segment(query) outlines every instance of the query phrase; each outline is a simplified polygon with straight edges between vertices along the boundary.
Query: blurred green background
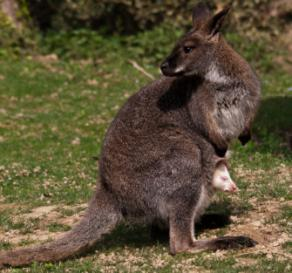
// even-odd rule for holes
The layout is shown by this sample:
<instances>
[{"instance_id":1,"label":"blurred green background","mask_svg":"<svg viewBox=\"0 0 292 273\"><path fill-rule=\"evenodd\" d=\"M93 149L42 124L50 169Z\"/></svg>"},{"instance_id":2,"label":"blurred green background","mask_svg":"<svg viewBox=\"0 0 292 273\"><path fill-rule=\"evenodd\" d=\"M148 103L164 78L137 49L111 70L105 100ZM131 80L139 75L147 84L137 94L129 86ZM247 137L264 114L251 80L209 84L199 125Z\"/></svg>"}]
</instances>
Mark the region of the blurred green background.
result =
<instances>
[{"instance_id":1,"label":"blurred green background","mask_svg":"<svg viewBox=\"0 0 292 273\"><path fill-rule=\"evenodd\" d=\"M127 48L129 57L135 57L157 65L168 52L176 39L191 26L191 8L199 1L176 0L65 0L1 0L0 23L0 54L5 56L13 54L55 54L60 58L82 59L87 58L97 59L105 54L109 54L121 47ZM270 58L274 57L275 62L286 63L282 66L287 67L287 62L291 64L291 57L281 51L286 49L291 50L292 24L292 1L286 0L251 0L247 1L237 0L232 1L220 0L204 1L215 11L232 2L233 9L225 29L228 34L228 39L258 68L269 69L272 63Z\"/></svg>"}]
</instances>

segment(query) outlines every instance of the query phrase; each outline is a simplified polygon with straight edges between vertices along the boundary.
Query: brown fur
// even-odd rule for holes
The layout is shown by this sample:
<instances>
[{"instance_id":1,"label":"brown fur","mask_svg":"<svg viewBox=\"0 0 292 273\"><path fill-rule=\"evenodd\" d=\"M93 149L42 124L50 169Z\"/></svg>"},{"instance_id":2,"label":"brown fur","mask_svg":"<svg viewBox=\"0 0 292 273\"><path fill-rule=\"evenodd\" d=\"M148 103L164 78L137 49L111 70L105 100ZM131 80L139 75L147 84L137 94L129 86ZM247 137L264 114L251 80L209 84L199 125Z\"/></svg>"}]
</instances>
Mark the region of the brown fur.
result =
<instances>
[{"instance_id":1,"label":"brown fur","mask_svg":"<svg viewBox=\"0 0 292 273\"><path fill-rule=\"evenodd\" d=\"M28 264L34 261L58 261L81 254L92 246L106 233L123 219L151 221L162 220L170 226L170 252L173 254L184 251L194 252L204 249L216 249L252 246L256 242L246 237L227 237L196 241L194 235L194 223L205 210L214 191L210 182L216 166L214 158L218 150L225 150L232 139L237 138L250 127L259 102L260 88L257 78L249 66L221 37L219 30L227 11L225 10L212 17L207 8L199 4L194 11L194 29L180 40L171 54L162 65L164 76L143 88L129 99L119 112L106 134L100 159L100 184L85 216L75 228L59 240L36 247L14 250L0 253L0 266L9 265L16 266Z\"/></svg>"}]
</instances>

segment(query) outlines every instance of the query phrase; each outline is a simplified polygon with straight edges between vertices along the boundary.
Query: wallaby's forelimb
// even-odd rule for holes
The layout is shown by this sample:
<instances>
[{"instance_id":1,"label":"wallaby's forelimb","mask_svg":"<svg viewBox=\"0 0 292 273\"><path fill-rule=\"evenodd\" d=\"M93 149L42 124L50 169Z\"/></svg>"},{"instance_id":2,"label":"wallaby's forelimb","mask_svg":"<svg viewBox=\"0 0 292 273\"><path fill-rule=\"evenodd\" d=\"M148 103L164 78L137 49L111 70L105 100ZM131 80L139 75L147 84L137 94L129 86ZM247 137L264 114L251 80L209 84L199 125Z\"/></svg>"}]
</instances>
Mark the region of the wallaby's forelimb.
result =
<instances>
[{"instance_id":1,"label":"wallaby's forelimb","mask_svg":"<svg viewBox=\"0 0 292 273\"><path fill-rule=\"evenodd\" d=\"M251 133L250 129L245 129L241 134L238 139L239 139L242 145L244 145L250 141L251 139Z\"/></svg>"},{"instance_id":2,"label":"wallaby's forelimb","mask_svg":"<svg viewBox=\"0 0 292 273\"><path fill-rule=\"evenodd\" d=\"M0 268L4 266L21 266L29 264L35 261L39 262L54 261L60 261L72 257L77 256L92 248L99 239L105 234L109 232L122 220L122 216L117 206L116 202L110 194L104 190L99 190L92 199L84 216L78 224L70 231L58 240L34 247L28 248L22 248L5 252L0 252Z\"/></svg>"}]
</instances>

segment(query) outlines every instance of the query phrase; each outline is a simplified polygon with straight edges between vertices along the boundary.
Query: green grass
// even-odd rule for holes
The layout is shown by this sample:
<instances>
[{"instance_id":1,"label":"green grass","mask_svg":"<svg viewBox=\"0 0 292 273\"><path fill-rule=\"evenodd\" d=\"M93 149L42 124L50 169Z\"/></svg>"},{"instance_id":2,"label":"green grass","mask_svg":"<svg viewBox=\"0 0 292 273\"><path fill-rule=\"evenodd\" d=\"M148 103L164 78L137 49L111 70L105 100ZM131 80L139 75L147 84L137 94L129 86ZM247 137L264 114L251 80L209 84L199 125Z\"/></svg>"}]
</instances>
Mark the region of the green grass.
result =
<instances>
[{"instance_id":1,"label":"green grass","mask_svg":"<svg viewBox=\"0 0 292 273\"><path fill-rule=\"evenodd\" d=\"M82 202L88 199L97 177L96 168L97 163L93 158L98 156L105 131L109 123L128 95L136 91L146 81L126 63L120 63L119 68L124 74L117 79L118 71L114 64L110 65L102 64L99 68L95 68L91 65L82 66L77 63L60 63L52 65L53 72L42 64L29 60L7 62L1 61L0 74L5 78L1 81L0 94L0 106L2 110L0 118L0 136L5 139L0 145L1 163L0 176L2 193L8 202L12 202L16 199L23 202L43 204L62 201L64 203ZM126 81L126 77L136 77L137 81L133 82ZM96 86L89 83L96 80Z\"/></svg>"},{"instance_id":2,"label":"green grass","mask_svg":"<svg viewBox=\"0 0 292 273\"><path fill-rule=\"evenodd\" d=\"M98 176L97 160L106 130L118 110L128 97L150 81L128 63L128 59L133 57L133 53L127 55L124 49L118 49L93 61L59 59L57 62L40 62L31 57L4 59L0 59L0 181L1 202L0 225L1 232L17 230L20 234L30 234L39 228L44 218L32 220L17 218L25 209L30 210L38 206L57 205L63 217L73 217L76 211L63 206L87 202L91 195ZM292 154L286 137L292 133L292 92L287 91L292 85L292 77L276 69L261 74L263 85L263 101L254 125L254 140L244 147L236 142L232 145L231 171L241 191L236 197L220 194L208 212L237 216L242 223L248 214L256 211L258 205L273 200L282 204L278 217L272 217L270 222L279 226L279 233L288 232L291 219L291 208L287 203L291 198L291 184ZM24 269L10 269L6 272L125 272L189 272L193 271L230 272L290 272L288 257L274 254L270 258L266 253L259 255L251 254L247 257L254 262L248 264L240 262L241 252L224 252L221 256L213 253L204 253L196 255L179 255L175 257L168 255L167 240L156 241L151 239L148 227L133 227L121 226L96 247L95 251L82 258L55 264L35 264ZM221 228L210 230L203 227L199 228L199 234L210 236L231 232L228 224ZM68 226L53 219L44 227L49 233L68 230ZM158 76L158 67L146 61L145 69ZM284 254L291 254L291 242L283 242L281 248ZM0 241L0 248L5 249L15 246L7 241ZM270 63L265 62L260 63L261 72L269 69ZM8 204L12 204L18 208L4 208ZM252 58L251 53L247 51L246 55Z\"/></svg>"}]
</instances>

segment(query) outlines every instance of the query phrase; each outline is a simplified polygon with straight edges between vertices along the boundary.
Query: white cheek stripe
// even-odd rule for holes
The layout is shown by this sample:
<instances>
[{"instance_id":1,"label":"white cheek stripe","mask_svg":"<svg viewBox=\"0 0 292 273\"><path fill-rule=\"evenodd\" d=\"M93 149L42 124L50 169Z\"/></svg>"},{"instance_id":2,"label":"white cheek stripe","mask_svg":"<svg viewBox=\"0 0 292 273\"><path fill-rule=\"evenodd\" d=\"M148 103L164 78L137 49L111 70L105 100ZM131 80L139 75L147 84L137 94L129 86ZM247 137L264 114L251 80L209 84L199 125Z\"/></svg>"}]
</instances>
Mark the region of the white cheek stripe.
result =
<instances>
[{"instance_id":1,"label":"white cheek stripe","mask_svg":"<svg viewBox=\"0 0 292 273\"><path fill-rule=\"evenodd\" d=\"M174 72L177 73L179 73L183 71L184 70L184 66L180 66L176 68Z\"/></svg>"}]
</instances>

